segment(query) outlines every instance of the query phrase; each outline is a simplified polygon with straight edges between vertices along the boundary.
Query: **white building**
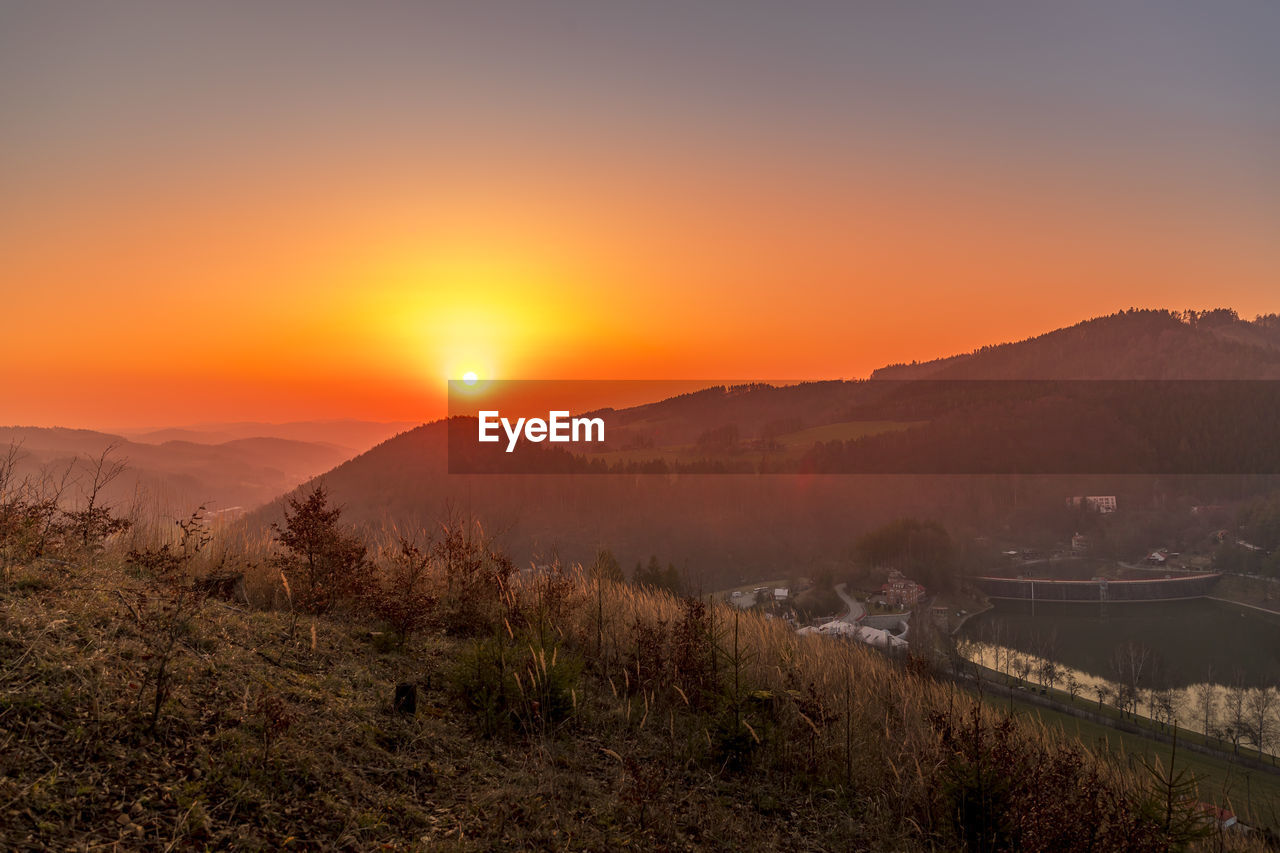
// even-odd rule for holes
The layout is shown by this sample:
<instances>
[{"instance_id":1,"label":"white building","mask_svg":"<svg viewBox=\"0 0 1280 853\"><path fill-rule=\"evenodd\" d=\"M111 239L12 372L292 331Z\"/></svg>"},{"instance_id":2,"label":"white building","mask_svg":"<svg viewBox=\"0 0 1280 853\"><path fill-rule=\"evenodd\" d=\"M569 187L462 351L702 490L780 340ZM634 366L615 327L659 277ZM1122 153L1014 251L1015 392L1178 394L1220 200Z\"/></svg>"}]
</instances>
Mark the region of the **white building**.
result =
<instances>
[{"instance_id":1,"label":"white building","mask_svg":"<svg viewBox=\"0 0 1280 853\"><path fill-rule=\"evenodd\" d=\"M889 650L907 648L908 642L891 634L886 630L860 625L839 620L835 620L819 626L803 627L796 632L800 635L817 635L850 639L878 648Z\"/></svg>"},{"instance_id":2,"label":"white building","mask_svg":"<svg viewBox=\"0 0 1280 853\"><path fill-rule=\"evenodd\" d=\"M1079 506L1083 503L1088 505L1088 507L1102 514L1107 514L1115 512L1117 508L1117 498L1113 495L1107 495L1103 496L1075 496L1067 499L1067 506Z\"/></svg>"}]
</instances>

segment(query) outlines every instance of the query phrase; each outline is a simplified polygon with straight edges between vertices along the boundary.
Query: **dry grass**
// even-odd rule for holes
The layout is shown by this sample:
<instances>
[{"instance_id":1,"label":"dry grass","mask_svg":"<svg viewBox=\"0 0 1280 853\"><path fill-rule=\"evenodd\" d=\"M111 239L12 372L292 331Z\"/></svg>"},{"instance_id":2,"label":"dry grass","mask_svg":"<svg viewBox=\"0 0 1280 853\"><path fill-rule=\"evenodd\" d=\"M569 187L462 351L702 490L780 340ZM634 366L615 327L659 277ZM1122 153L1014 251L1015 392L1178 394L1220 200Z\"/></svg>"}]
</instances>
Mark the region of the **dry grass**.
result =
<instances>
[{"instance_id":1,"label":"dry grass","mask_svg":"<svg viewBox=\"0 0 1280 853\"><path fill-rule=\"evenodd\" d=\"M970 769L980 777L986 752L965 763L964 735L997 737L1000 717L925 672L852 645L794 635L782 622L713 606L699 616L675 598L581 575L515 575L502 587L490 631L470 640L428 631L396 651L357 610L318 620L282 612L277 580L254 572L269 544L220 541L208 559L232 557L248 567L254 610L208 601L174 664L177 685L154 735L148 732L139 697L146 648L128 597L136 580L113 550L93 564L60 570L18 568L0 589L0 848L171 850L196 848L457 849L949 849L961 846L972 827L957 823L955 789ZM1008 732L1005 757L1037 775L1043 798L1009 800L1041 823L1015 826L1017 847L1053 849L1050 805L1078 803L1092 790L1131 809L1076 814L1081 831L1109 827L1133 849L1159 849L1160 832L1138 805L1150 801L1150 781L1039 728L1017 723ZM457 689L460 663L486 642L506 661L497 715L511 725L485 734ZM406 681L422 685L417 716L399 716L391 710L393 686ZM1252 849L1248 838L1229 837L1227 849ZM552 714L562 690L569 704Z\"/></svg>"}]
</instances>

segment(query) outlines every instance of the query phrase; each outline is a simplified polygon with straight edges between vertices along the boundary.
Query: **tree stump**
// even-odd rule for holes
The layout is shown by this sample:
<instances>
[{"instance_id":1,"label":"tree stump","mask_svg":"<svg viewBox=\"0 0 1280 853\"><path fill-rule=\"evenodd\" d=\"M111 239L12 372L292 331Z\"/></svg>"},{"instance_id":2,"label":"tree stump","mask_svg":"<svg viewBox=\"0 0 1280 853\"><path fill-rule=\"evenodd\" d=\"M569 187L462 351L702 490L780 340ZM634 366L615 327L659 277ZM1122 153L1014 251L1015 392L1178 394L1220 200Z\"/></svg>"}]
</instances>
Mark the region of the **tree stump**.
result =
<instances>
[{"instance_id":1,"label":"tree stump","mask_svg":"<svg viewBox=\"0 0 1280 853\"><path fill-rule=\"evenodd\" d=\"M196 590L210 596L236 602L248 606L248 601L243 572L215 572L197 579L194 584Z\"/></svg>"},{"instance_id":2,"label":"tree stump","mask_svg":"<svg viewBox=\"0 0 1280 853\"><path fill-rule=\"evenodd\" d=\"M413 716L416 712L417 694L417 683L400 683L395 686L394 703L394 708L397 713Z\"/></svg>"}]
</instances>

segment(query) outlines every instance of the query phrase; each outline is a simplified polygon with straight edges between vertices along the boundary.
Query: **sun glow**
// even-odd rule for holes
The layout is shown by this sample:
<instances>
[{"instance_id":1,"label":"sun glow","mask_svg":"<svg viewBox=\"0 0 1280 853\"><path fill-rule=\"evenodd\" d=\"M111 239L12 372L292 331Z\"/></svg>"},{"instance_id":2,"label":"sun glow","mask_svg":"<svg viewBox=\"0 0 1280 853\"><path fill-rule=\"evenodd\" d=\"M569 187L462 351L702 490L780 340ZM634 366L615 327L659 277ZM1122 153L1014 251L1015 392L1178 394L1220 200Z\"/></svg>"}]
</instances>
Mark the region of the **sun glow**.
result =
<instances>
[{"instance_id":1,"label":"sun glow","mask_svg":"<svg viewBox=\"0 0 1280 853\"><path fill-rule=\"evenodd\" d=\"M394 345L409 356L419 375L429 381L461 377L468 385L497 376L530 375L544 370L543 359L565 340L582 336L583 300L574 284L582 277L568 273L568 265L531 253L476 251L463 252L436 252L401 261L375 277L383 283L368 310L380 317L379 323L399 342Z\"/></svg>"}]
</instances>

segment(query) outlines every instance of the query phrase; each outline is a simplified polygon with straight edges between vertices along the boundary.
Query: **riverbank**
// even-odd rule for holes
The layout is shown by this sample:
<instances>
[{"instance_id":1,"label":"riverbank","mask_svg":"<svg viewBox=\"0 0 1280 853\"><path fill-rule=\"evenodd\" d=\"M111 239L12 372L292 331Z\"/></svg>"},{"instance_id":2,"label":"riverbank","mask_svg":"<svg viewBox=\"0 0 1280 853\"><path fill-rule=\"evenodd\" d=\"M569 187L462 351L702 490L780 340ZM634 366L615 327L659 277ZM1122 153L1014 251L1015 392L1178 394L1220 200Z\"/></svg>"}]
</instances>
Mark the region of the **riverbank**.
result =
<instances>
[{"instance_id":1,"label":"riverbank","mask_svg":"<svg viewBox=\"0 0 1280 853\"><path fill-rule=\"evenodd\" d=\"M976 692L989 707L1004 707L1011 713L1035 718L1048 728L1055 728L1093 750L1110 753L1129 766L1140 770L1143 765L1168 767L1174 745L1173 731L1145 718L1120 717L1115 709L1105 705L1095 710L1088 701L1055 689L1007 683L1006 676L988 668L970 664L968 668L982 678L978 683L971 676L955 678L968 692ZM1280 833L1280 767L1274 766L1274 755L1260 761L1256 756L1238 755L1211 745L1200 733L1178 727L1176 768L1188 770L1196 778L1201 800L1212 801L1235 812L1245 824L1275 834Z\"/></svg>"},{"instance_id":2,"label":"riverbank","mask_svg":"<svg viewBox=\"0 0 1280 853\"><path fill-rule=\"evenodd\" d=\"M985 613L994 607L993 603L988 599L979 609L972 611L967 611L963 616L959 616L956 622L949 630L949 634L953 636L957 635L968 621L974 617Z\"/></svg>"}]
</instances>

